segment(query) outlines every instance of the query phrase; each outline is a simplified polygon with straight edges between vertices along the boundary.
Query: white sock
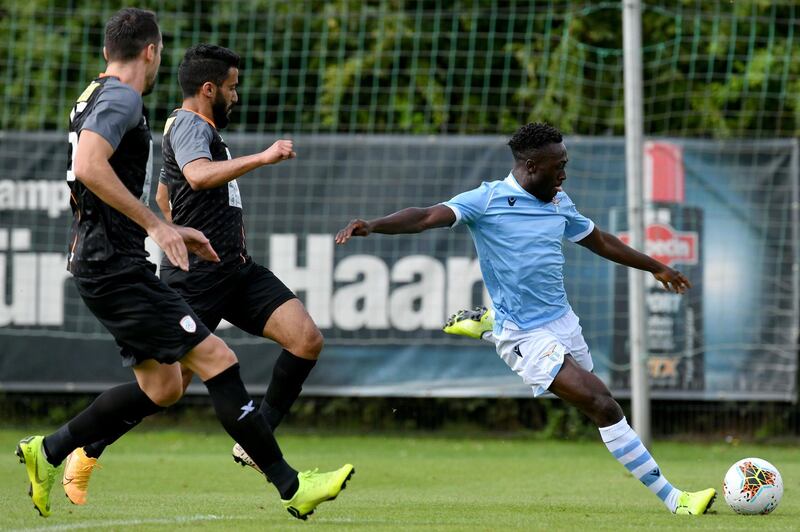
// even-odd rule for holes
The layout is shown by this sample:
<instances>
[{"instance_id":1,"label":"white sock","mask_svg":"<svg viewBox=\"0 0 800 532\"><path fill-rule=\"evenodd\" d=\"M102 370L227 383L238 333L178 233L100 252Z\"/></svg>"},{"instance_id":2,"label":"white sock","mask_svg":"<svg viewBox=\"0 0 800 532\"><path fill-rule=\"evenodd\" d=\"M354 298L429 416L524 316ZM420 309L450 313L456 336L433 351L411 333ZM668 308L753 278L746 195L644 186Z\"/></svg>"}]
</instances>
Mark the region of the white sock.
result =
<instances>
[{"instance_id":1,"label":"white sock","mask_svg":"<svg viewBox=\"0 0 800 532\"><path fill-rule=\"evenodd\" d=\"M481 339L488 342L493 344L494 346L497 342L497 341L492 331L487 331L482 334Z\"/></svg>"},{"instance_id":2,"label":"white sock","mask_svg":"<svg viewBox=\"0 0 800 532\"><path fill-rule=\"evenodd\" d=\"M656 494L671 512L675 512L680 491L672 486L663 475L658 465L644 446L636 433L628 424L624 416L621 421L611 426L599 428L602 439L611 454L651 491Z\"/></svg>"}]
</instances>

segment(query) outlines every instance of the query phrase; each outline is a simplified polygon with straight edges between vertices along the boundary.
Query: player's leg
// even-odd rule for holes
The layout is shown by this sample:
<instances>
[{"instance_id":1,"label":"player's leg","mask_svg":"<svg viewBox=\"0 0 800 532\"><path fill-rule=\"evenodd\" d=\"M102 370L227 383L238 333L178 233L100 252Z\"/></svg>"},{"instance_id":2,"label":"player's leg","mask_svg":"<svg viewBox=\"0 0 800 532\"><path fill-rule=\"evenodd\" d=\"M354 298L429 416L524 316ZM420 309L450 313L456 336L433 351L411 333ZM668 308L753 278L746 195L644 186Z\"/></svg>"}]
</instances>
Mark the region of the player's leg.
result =
<instances>
[{"instance_id":1,"label":"player's leg","mask_svg":"<svg viewBox=\"0 0 800 532\"><path fill-rule=\"evenodd\" d=\"M178 268L162 268L160 279L168 286L179 293L192 309L203 324L211 331L215 330L221 320L222 308L224 304L224 297L215 297L220 293L225 293L226 287L222 287L209 297L205 297L204 287L218 283L218 278L209 272L192 272L192 281L189 277L190 273L182 271ZM83 476L97 466L97 460L108 446L112 444L125 434L137 426L141 420L129 420L129 424L121 431L110 435L108 437L75 450L69 457L65 465L64 480L65 484L74 474ZM181 366L182 387L185 392L194 374L188 369ZM68 494L68 496L73 503L82 504L81 500L85 500L85 496L74 498Z\"/></svg>"},{"instance_id":2,"label":"player's leg","mask_svg":"<svg viewBox=\"0 0 800 532\"><path fill-rule=\"evenodd\" d=\"M261 335L276 342L283 348L274 365L270 381L258 411L265 417L274 431L289 411L301 392L303 384L315 365L323 345L323 336L300 301L292 295L270 314L262 328ZM262 473L258 466L237 442L232 449L233 460L244 466L249 466ZM241 324L243 319L231 316L230 320ZM258 310L254 315L259 316Z\"/></svg>"},{"instance_id":3,"label":"player's leg","mask_svg":"<svg viewBox=\"0 0 800 532\"><path fill-rule=\"evenodd\" d=\"M323 346L323 336L299 299L293 298L280 305L269 317L263 329L263 336L272 339L283 348L274 365L271 379L260 408L274 430L283 418L289 411L300 394L304 383L317 361Z\"/></svg>"},{"instance_id":4,"label":"player's leg","mask_svg":"<svg viewBox=\"0 0 800 532\"><path fill-rule=\"evenodd\" d=\"M30 458L48 457L37 462L49 466L47 482L37 482L45 476L30 476L34 472L27 466L35 504L41 513L49 513L50 474L74 449L126 432L141 419L158 411L177 400L182 392L180 366L174 363L210 333L202 324L197 322L191 310L181 298L158 279L148 265L133 265L114 274L96 278L73 278L79 293L85 304L114 337L118 345L125 365L133 366L138 381L118 386L101 394L88 408L47 438L23 440L18 450L27 465Z\"/></svg>"},{"instance_id":5,"label":"player's leg","mask_svg":"<svg viewBox=\"0 0 800 532\"><path fill-rule=\"evenodd\" d=\"M83 456L83 458L75 462L77 468L84 470L88 467L95 467L97 460L108 446L114 443L125 434L137 426L143 419L136 420L126 420L126 426L119 431L99 441L87 445L80 449L76 449L77 456ZM182 389L184 393L194 375L190 370L181 366ZM65 463L65 481L66 479L66 470L69 466Z\"/></svg>"},{"instance_id":6,"label":"player's leg","mask_svg":"<svg viewBox=\"0 0 800 532\"><path fill-rule=\"evenodd\" d=\"M548 389L554 394L577 408L591 419L598 427L603 441L611 454L635 477L659 498L672 513L702 514L710 507L714 500L715 492L711 489L693 493L683 492L673 487L662 473L661 469L635 432L629 425L619 404L615 401L607 387L597 376L580 366L571 355L566 354L559 370Z\"/></svg>"},{"instance_id":7,"label":"player's leg","mask_svg":"<svg viewBox=\"0 0 800 532\"><path fill-rule=\"evenodd\" d=\"M493 333L494 321L494 313L492 309L485 307L477 307L472 310L465 309L460 310L451 316L444 325L442 331L448 334L460 335L478 339L479 338L494 344L496 340Z\"/></svg>"},{"instance_id":8,"label":"player's leg","mask_svg":"<svg viewBox=\"0 0 800 532\"><path fill-rule=\"evenodd\" d=\"M239 271L231 302L226 309L224 317L239 328L254 335L271 339L283 348L274 365L270 382L259 410L268 420L273 430L279 425L298 397L305 381L315 365L323 346L323 336L299 299L268 269L254 262Z\"/></svg>"},{"instance_id":9,"label":"player's leg","mask_svg":"<svg viewBox=\"0 0 800 532\"><path fill-rule=\"evenodd\" d=\"M42 516L50 515L50 492L59 466L73 450L106 437L110 434L125 432L129 420L139 420L160 410L177 400L181 396L170 391L180 387L180 375L178 365L148 368L160 374L156 378L117 386L104 392L87 408L50 435L29 437L21 441L17 449L17 454L26 467L31 485L30 493L36 508ZM172 378L177 379L170 388L154 388L149 385L153 382L168 382ZM77 483L70 485L70 489L78 487ZM141 382L145 383L146 389L141 388Z\"/></svg>"},{"instance_id":10,"label":"player's leg","mask_svg":"<svg viewBox=\"0 0 800 532\"><path fill-rule=\"evenodd\" d=\"M280 449L265 418L257 412L253 401L247 393L239 373L239 365L235 355L224 342L214 335L210 335L182 358L181 363L200 377L207 388L219 420L231 437L242 446L280 493L284 505L291 514L302 519L313 512L318 504L336 497L353 473L353 467L348 464L336 471L329 473L308 472L299 474L284 460Z\"/></svg>"},{"instance_id":11,"label":"player's leg","mask_svg":"<svg viewBox=\"0 0 800 532\"><path fill-rule=\"evenodd\" d=\"M95 468L99 467L98 460L105 448L113 443L138 425L144 418L125 419L124 424L119 426L104 438L74 450L66 458L62 480L62 485L68 498L73 504L82 505L87 501L89 480ZM133 368L138 381L132 384L138 385L151 399L158 398L158 405L165 407L177 401L182 395L186 388L187 378L179 364L175 363L167 367L152 360L148 360ZM175 366L181 370L181 378L182 384L178 387L178 381L175 376ZM154 409L153 414L163 409L163 408ZM187 377L191 380L191 371Z\"/></svg>"}]
</instances>

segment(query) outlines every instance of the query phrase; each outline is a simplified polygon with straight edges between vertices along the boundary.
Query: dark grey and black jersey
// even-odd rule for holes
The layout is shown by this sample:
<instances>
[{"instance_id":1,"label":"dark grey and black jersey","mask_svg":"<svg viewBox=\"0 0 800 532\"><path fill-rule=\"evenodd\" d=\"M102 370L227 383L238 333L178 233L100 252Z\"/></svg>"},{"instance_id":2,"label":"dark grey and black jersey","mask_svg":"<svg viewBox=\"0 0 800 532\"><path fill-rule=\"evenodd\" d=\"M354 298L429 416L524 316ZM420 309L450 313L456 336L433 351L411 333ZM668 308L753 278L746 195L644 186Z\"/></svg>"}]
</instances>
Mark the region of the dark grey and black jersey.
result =
<instances>
[{"instance_id":1,"label":"dark grey and black jersey","mask_svg":"<svg viewBox=\"0 0 800 532\"><path fill-rule=\"evenodd\" d=\"M74 217L71 229L68 268L75 276L107 272L135 262L146 263L147 252L144 247L146 232L128 217L106 204L78 180L72 171L73 157L82 131L89 130L102 136L115 150L108 162L126 188L135 196L147 204L150 187L152 152L152 138L145 117L146 111L139 93L115 77L99 77L91 82L77 100L70 114L69 135L70 147L68 161L67 181L71 191L71 205Z\"/></svg>"},{"instance_id":2,"label":"dark grey and black jersey","mask_svg":"<svg viewBox=\"0 0 800 532\"><path fill-rule=\"evenodd\" d=\"M201 158L218 161L231 159L227 146L214 126L196 113L179 108L171 114L166 123L162 143L163 167L158 180L168 186L173 220L175 224L196 228L205 234L220 258L219 264L205 261L194 255L190 255L190 270L214 270L244 263L248 260L242 216L242 205L238 186L235 180L213 189L193 190L182 173L184 165ZM162 267L171 267L166 258L162 263Z\"/></svg>"}]
</instances>

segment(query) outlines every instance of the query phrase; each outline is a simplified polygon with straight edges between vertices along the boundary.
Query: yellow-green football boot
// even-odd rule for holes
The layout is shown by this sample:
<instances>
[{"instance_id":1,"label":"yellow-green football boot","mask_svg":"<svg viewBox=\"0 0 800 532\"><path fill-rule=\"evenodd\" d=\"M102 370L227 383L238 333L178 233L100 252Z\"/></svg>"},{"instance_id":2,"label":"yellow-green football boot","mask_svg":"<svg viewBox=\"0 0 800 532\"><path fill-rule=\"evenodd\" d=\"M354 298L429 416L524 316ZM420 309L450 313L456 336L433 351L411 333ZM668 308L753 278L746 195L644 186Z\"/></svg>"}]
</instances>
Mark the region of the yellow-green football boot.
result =
<instances>
[{"instance_id":1,"label":"yellow-green football boot","mask_svg":"<svg viewBox=\"0 0 800 532\"><path fill-rule=\"evenodd\" d=\"M460 335L478 339L491 332L494 325L494 315L493 310L482 307L477 307L473 310L460 310L449 318L442 330L448 334Z\"/></svg>"},{"instance_id":2,"label":"yellow-green football boot","mask_svg":"<svg viewBox=\"0 0 800 532\"><path fill-rule=\"evenodd\" d=\"M678 504L674 514L681 515L701 515L705 513L710 509L716 498L716 491L712 487L704 490L696 492L682 492L678 499Z\"/></svg>"},{"instance_id":3,"label":"yellow-green football boot","mask_svg":"<svg viewBox=\"0 0 800 532\"><path fill-rule=\"evenodd\" d=\"M323 502L335 499L346 486L347 482L355 472L352 464L347 464L337 470L326 473L319 473L317 469L298 473L299 486L292 499L282 501L288 512L295 517L305 521L309 515L313 514L316 507Z\"/></svg>"},{"instance_id":4,"label":"yellow-green football boot","mask_svg":"<svg viewBox=\"0 0 800 532\"><path fill-rule=\"evenodd\" d=\"M21 463L25 464L28 477L30 482L29 495L33 501L35 508L42 517L47 517L51 514L50 493L55 480L58 468L47 461L43 448L43 436L30 436L20 441L15 452Z\"/></svg>"}]
</instances>

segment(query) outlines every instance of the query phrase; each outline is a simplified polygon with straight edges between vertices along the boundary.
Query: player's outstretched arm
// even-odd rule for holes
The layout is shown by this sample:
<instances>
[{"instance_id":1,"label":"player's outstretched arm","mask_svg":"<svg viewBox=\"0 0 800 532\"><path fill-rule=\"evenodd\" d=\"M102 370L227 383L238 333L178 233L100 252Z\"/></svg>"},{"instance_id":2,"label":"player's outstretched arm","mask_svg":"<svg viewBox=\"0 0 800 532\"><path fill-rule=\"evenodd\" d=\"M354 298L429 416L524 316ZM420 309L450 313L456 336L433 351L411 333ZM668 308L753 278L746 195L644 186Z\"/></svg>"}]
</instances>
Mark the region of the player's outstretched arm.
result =
<instances>
[{"instance_id":1,"label":"player's outstretched arm","mask_svg":"<svg viewBox=\"0 0 800 532\"><path fill-rule=\"evenodd\" d=\"M91 130L84 129L79 138L78 147L74 155L73 168L76 178L105 203L125 215L146 230L148 234L165 253L172 264L188 271L188 253L182 237L171 225L158 218L152 211L134 196L130 192L119 179L108 161L115 151L109 142L102 136Z\"/></svg>"},{"instance_id":2,"label":"player's outstretched arm","mask_svg":"<svg viewBox=\"0 0 800 532\"><path fill-rule=\"evenodd\" d=\"M616 237L595 227L589 235L577 243L603 257L619 264L649 272L662 284L666 290L677 293L683 293L691 287L689 280L681 273L642 253L628 246Z\"/></svg>"},{"instance_id":3,"label":"player's outstretched arm","mask_svg":"<svg viewBox=\"0 0 800 532\"><path fill-rule=\"evenodd\" d=\"M337 244L345 244L351 237L358 236L365 237L372 233L393 234L401 234L418 233L433 228L450 226L457 220L454 213L449 207L440 204L425 208L407 208L389 215L369 221L354 219L344 228L337 233L335 240Z\"/></svg>"},{"instance_id":4,"label":"player's outstretched arm","mask_svg":"<svg viewBox=\"0 0 800 532\"><path fill-rule=\"evenodd\" d=\"M272 164L276 164L284 160L296 158L297 154L293 149L293 141L281 139L275 142L267 149L262 152L255 154L222 161L212 161L206 158L197 159L184 165L182 173L193 190L201 190L219 187L259 167Z\"/></svg>"}]
</instances>

